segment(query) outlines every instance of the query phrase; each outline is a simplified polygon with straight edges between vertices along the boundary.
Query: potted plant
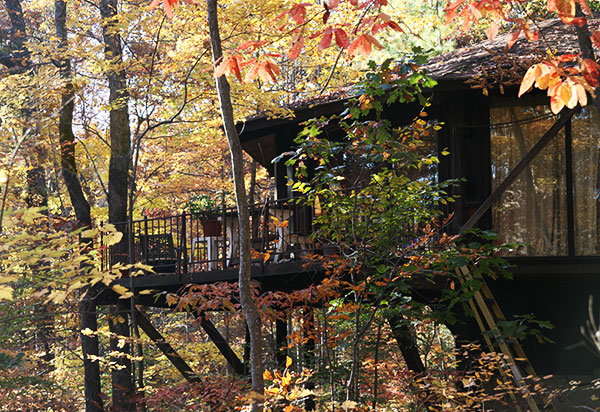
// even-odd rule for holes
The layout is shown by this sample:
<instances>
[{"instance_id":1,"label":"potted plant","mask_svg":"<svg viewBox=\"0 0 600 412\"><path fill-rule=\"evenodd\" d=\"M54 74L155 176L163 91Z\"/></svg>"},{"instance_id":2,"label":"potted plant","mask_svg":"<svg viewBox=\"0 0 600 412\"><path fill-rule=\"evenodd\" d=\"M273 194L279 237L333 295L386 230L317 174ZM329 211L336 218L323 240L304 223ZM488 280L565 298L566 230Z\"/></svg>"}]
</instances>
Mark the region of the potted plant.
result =
<instances>
[{"instance_id":1,"label":"potted plant","mask_svg":"<svg viewBox=\"0 0 600 412\"><path fill-rule=\"evenodd\" d=\"M203 228L204 236L220 236L222 233L222 227L216 216L210 214L210 212L214 212L218 207L217 200L205 194L198 194L190 197L185 206L193 217L198 217Z\"/></svg>"}]
</instances>

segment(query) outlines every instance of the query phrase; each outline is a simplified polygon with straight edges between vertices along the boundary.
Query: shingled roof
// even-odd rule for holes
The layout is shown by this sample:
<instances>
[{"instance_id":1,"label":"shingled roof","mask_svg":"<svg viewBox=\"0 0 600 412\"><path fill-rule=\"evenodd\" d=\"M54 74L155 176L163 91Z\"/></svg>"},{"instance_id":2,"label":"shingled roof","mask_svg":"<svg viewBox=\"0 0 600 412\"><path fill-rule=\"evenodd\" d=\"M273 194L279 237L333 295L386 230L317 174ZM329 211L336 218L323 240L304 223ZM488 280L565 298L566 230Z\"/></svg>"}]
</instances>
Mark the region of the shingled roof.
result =
<instances>
[{"instance_id":1,"label":"shingled roof","mask_svg":"<svg viewBox=\"0 0 600 412\"><path fill-rule=\"evenodd\" d=\"M509 34L500 35L492 41L486 41L460 48L448 53L435 57L423 67L432 77L439 81L461 80L477 84L482 77L488 78L490 83L500 82L508 84L519 82L532 63L539 60L544 54L546 49L556 50L561 53L578 53L579 47L574 27L566 25L558 19L551 19L538 24L537 28L540 35L540 41L536 43L529 43L522 34L516 43L508 50ZM600 19L589 20L590 27L596 27L600 21Z\"/></svg>"}]
</instances>

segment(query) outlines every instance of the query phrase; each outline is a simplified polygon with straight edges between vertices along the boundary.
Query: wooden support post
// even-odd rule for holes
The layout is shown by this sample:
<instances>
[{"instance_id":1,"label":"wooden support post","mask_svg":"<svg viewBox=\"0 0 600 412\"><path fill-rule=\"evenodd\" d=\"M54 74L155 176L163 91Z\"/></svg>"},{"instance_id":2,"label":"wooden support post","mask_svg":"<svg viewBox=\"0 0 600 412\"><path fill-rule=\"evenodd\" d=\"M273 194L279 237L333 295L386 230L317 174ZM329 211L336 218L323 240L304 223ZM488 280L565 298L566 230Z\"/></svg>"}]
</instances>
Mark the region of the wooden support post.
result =
<instances>
[{"instance_id":1,"label":"wooden support post","mask_svg":"<svg viewBox=\"0 0 600 412\"><path fill-rule=\"evenodd\" d=\"M247 374L244 365L231 348L225 339L210 320L209 320L204 312L194 312L201 326L227 361L235 373L242 376Z\"/></svg>"},{"instance_id":2,"label":"wooden support post","mask_svg":"<svg viewBox=\"0 0 600 412\"><path fill-rule=\"evenodd\" d=\"M84 380L85 412L103 412L104 410L101 394L100 370L98 360L92 357L99 357L99 344L97 334L97 315L96 306L93 300L87 296L84 296L80 304L81 330L90 330L94 334L81 334L81 340L84 368Z\"/></svg>"},{"instance_id":3,"label":"wooden support post","mask_svg":"<svg viewBox=\"0 0 600 412\"><path fill-rule=\"evenodd\" d=\"M171 362L175 367L184 377L188 382L198 382L200 381L199 377L195 374L191 368L180 356L174 349L154 327L143 313L136 309L134 313L138 325L157 346L161 351Z\"/></svg>"},{"instance_id":4,"label":"wooden support post","mask_svg":"<svg viewBox=\"0 0 600 412\"><path fill-rule=\"evenodd\" d=\"M516 180L519 175L531 162L548 144L556 135L559 131L572 117L576 111L575 109L569 109L565 108L558 119L553 125L539 140L515 167L509 174L488 197L460 229L459 234L474 227L482 216L510 185Z\"/></svg>"},{"instance_id":5,"label":"wooden support post","mask_svg":"<svg viewBox=\"0 0 600 412\"><path fill-rule=\"evenodd\" d=\"M287 318L283 320L278 318L276 321L275 327L276 351L276 359L277 365L279 369L284 369L285 367L287 355Z\"/></svg>"},{"instance_id":6,"label":"wooden support post","mask_svg":"<svg viewBox=\"0 0 600 412\"><path fill-rule=\"evenodd\" d=\"M403 357L408 368L414 372L419 373L425 372L425 367L420 357L418 350L416 339L413 332L406 323L406 321L400 316L396 314L388 315L388 322L392 331L392 333L397 342Z\"/></svg>"}]
</instances>

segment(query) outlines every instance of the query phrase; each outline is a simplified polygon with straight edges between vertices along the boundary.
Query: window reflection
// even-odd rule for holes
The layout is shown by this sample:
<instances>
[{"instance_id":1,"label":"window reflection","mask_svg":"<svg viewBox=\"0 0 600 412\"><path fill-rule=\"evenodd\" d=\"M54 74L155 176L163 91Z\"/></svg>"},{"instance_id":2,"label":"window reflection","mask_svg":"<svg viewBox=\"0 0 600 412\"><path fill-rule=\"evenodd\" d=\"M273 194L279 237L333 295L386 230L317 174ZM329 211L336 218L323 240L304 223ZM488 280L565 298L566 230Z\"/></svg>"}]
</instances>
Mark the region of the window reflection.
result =
<instances>
[{"instance_id":1,"label":"window reflection","mask_svg":"<svg viewBox=\"0 0 600 412\"><path fill-rule=\"evenodd\" d=\"M600 131L598 125L599 118L596 110L590 107L586 107L572 119L572 141L574 186L575 254L580 255L594 255L598 254L600 247L598 228L600 220L599 191L600 172L599 167L599 141Z\"/></svg>"},{"instance_id":2,"label":"window reflection","mask_svg":"<svg viewBox=\"0 0 600 412\"><path fill-rule=\"evenodd\" d=\"M501 242L527 242L527 245L512 252L513 255L567 255L566 191L564 149L564 129L552 141L525 169L495 204L492 212L493 226L499 234ZM555 120L547 106L539 105L518 105L508 99L494 103L490 110L491 129L492 191L501 183L545 132L551 127Z\"/></svg>"}]
</instances>

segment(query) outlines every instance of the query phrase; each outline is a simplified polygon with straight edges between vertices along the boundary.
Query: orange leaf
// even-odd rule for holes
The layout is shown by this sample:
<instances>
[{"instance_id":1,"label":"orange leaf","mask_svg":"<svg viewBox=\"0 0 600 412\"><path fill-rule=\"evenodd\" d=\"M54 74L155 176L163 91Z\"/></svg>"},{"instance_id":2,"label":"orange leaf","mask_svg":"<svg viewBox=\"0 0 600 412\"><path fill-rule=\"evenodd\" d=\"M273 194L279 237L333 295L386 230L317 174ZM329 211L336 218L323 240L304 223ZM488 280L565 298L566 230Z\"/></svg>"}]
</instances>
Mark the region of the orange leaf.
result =
<instances>
[{"instance_id":1,"label":"orange leaf","mask_svg":"<svg viewBox=\"0 0 600 412\"><path fill-rule=\"evenodd\" d=\"M522 80L518 95L518 97L520 97L531 89L533 85L536 80L536 71L538 71L538 65L534 65L529 68L526 73Z\"/></svg>"},{"instance_id":2,"label":"orange leaf","mask_svg":"<svg viewBox=\"0 0 600 412\"><path fill-rule=\"evenodd\" d=\"M304 46L304 39L305 38L301 37L293 44L288 53L288 58L291 60L295 60L300 54Z\"/></svg>"},{"instance_id":3,"label":"orange leaf","mask_svg":"<svg viewBox=\"0 0 600 412\"><path fill-rule=\"evenodd\" d=\"M522 29L520 28L515 32L511 34L507 47L510 48L516 43L518 39Z\"/></svg>"},{"instance_id":4,"label":"orange leaf","mask_svg":"<svg viewBox=\"0 0 600 412\"><path fill-rule=\"evenodd\" d=\"M259 63L258 71L258 75L263 81L267 82L269 81L276 82L276 76L280 74L279 68L275 62L271 59L267 59L264 61Z\"/></svg>"},{"instance_id":5,"label":"orange leaf","mask_svg":"<svg viewBox=\"0 0 600 412\"><path fill-rule=\"evenodd\" d=\"M240 82L242 82L241 72L239 65L239 61L241 61L241 56L232 56L223 60L215 69L215 76L219 77L223 75L228 75L233 73Z\"/></svg>"},{"instance_id":6,"label":"orange leaf","mask_svg":"<svg viewBox=\"0 0 600 412\"><path fill-rule=\"evenodd\" d=\"M255 79L258 74L258 67L259 63L255 63L246 73L246 76L244 76L244 83L250 83L251 81Z\"/></svg>"},{"instance_id":7,"label":"orange leaf","mask_svg":"<svg viewBox=\"0 0 600 412\"><path fill-rule=\"evenodd\" d=\"M363 34L355 39L350 45L348 49L349 55L354 56L358 54L362 55L363 57L368 58L371 53L372 45L380 48L382 47L376 39L372 35L368 34Z\"/></svg>"},{"instance_id":8,"label":"orange leaf","mask_svg":"<svg viewBox=\"0 0 600 412\"><path fill-rule=\"evenodd\" d=\"M459 7L467 0L457 0L451 4L448 5L445 10L446 14L446 24L447 24L451 21L457 16Z\"/></svg>"},{"instance_id":9,"label":"orange leaf","mask_svg":"<svg viewBox=\"0 0 600 412\"><path fill-rule=\"evenodd\" d=\"M485 31L486 35L490 41L493 41L496 37L498 33L499 29L499 27L497 23L492 21L489 26Z\"/></svg>"}]
</instances>

